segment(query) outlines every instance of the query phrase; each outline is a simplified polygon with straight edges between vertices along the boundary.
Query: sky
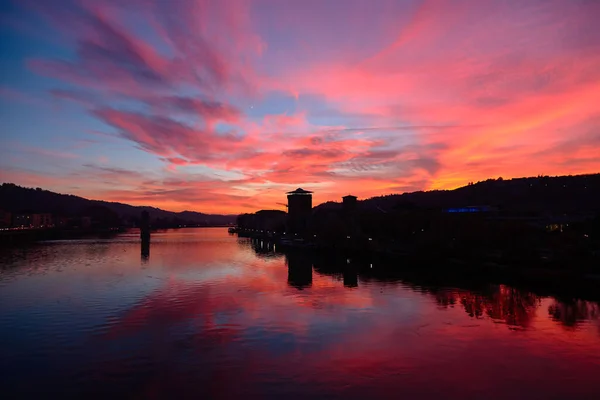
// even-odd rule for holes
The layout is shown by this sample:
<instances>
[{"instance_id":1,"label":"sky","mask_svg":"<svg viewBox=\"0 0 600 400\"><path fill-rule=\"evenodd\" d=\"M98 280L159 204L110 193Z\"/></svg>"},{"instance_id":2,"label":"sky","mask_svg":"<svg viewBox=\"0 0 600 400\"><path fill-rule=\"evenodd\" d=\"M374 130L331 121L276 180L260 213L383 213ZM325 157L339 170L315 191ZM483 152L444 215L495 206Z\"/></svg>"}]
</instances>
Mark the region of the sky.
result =
<instances>
[{"instance_id":1,"label":"sky","mask_svg":"<svg viewBox=\"0 0 600 400\"><path fill-rule=\"evenodd\" d=\"M260 209L284 209L285 192L300 187L314 191L314 204L352 194L362 198L417 190L450 189L488 178L591 173L600 171L600 0L255 0L45 0L0 0L0 181L110 201L154 206L173 211L191 210L216 213L250 212Z\"/></svg>"}]
</instances>

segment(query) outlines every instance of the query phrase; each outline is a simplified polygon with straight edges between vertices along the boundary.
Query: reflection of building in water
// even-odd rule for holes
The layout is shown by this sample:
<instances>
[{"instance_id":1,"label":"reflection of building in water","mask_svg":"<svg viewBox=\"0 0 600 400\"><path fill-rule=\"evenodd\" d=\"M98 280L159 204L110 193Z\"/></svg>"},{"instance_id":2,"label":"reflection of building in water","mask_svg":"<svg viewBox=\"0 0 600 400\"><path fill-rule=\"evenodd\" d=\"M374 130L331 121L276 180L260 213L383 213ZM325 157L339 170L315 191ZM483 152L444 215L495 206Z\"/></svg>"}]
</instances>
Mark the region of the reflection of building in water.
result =
<instances>
[{"instance_id":1,"label":"reflection of building in water","mask_svg":"<svg viewBox=\"0 0 600 400\"><path fill-rule=\"evenodd\" d=\"M251 239L251 246L253 250L257 256L276 256L275 250L275 246L274 242L263 239Z\"/></svg>"},{"instance_id":2,"label":"reflection of building in water","mask_svg":"<svg viewBox=\"0 0 600 400\"><path fill-rule=\"evenodd\" d=\"M348 259L336 253L332 253L326 254L322 253L318 253L313 260L314 272L319 275L332 277L336 281L340 281L344 280L344 271L346 271L347 263ZM351 283L352 279L349 275L347 283ZM357 267L356 271L358 271Z\"/></svg>"},{"instance_id":3,"label":"reflection of building in water","mask_svg":"<svg viewBox=\"0 0 600 400\"><path fill-rule=\"evenodd\" d=\"M150 241L148 240L142 240L141 247L141 259L143 263L147 263L149 259L150 249Z\"/></svg>"},{"instance_id":4,"label":"reflection of building in water","mask_svg":"<svg viewBox=\"0 0 600 400\"><path fill-rule=\"evenodd\" d=\"M286 261L288 268L288 285L301 289L312 286L312 265L311 258L303 252L291 252L286 254Z\"/></svg>"},{"instance_id":5,"label":"reflection of building in water","mask_svg":"<svg viewBox=\"0 0 600 400\"><path fill-rule=\"evenodd\" d=\"M293 233L302 233L306 232L312 211L312 192L300 188L287 193L288 205L288 218L287 229Z\"/></svg>"},{"instance_id":6,"label":"reflection of building in water","mask_svg":"<svg viewBox=\"0 0 600 400\"><path fill-rule=\"evenodd\" d=\"M354 287L358 287L358 269L350 264L344 269L343 274L343 283L345 287L353 288Z\"/></svg>"}]
</instances>

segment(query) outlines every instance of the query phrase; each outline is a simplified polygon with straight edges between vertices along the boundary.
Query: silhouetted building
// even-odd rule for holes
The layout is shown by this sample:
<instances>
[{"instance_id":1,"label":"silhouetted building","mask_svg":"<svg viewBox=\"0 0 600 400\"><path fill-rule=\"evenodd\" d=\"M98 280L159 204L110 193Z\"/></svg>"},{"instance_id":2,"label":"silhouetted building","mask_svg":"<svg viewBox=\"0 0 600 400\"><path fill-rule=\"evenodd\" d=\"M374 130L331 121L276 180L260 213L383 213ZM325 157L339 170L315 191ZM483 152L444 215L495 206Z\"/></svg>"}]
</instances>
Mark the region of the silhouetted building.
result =
<instances>
[{"instance_id":1,"label":"silhouetted building","mask_svg":"<svg viewBox=\"0 0 600 400\"><path fill-rule=\"evenodd\" d=\"M285 226L287 215L284 211L278 210L261 210L255 213L255 225L254 229L257 229L262 231L277 232L281 231L282 233Z\"/></svg>"},{"instance_id":2,"label":"silhouetted building","mask_svg":"<svg viewBox=\"0 0 600 400\"><path fill-rule=\"evenodd\" d=\"M345 213L350 214L355 212L357 207L357 197L352 195L347 195L342 198L343 200L343 209Z\"/></svg>"},{"instance_id":3,"label":"silhouetted building","mask_svg":"<svg viewBox=\"0 0 600 400\"><path fill-rule=\"evenodd\" d=\"M40 214L33 214L32 217L32 223L31 223L34 228L45 228L52 227L53 225L53 219L51 214L47 213L44 213Z\"/></svg>"},{"instance_id":4,"label":"silhouetted building","mask_svg":"<svg viewBox=\"0 0 600 400\"><path fill-rule=\"evenodd\" d=\"M284 232L286 227L287 214L283 211L279 210L261 210L251 214L248 213L239 215L236 221L238 229L253 231L259 233L271 234Z\"/></svg>"},{"instance_id":5,"label":"silhouetted building","mask_svg":"<svg viewBox=\"0 0 600 400\"><path fill-rule=\"evenodd\" d=\"M0 210L0 228L9 228L11 225L12 219L12 214L3 210Z\"/></svg>"},{"instance_id":6,"label":"silhouetted building","mask_svg":"<svg viewBox=\"0 0 600 400\"><path fill-rule=\"evenodd\" d=\"M357 218L357 197L352 195L348 195L343 197L342 206L342 211L345 224L346 235L354 236L358 234L359 230Z\"/></svg>"},{"instance_id":7,"label":"silhouetted building","mask_svg":"<svg viewBox=\"0 0 600 400\"><path fill-rule=\"evenodd\" d=\"M30 228L32 224L32 222L31 215L27 213L18 213L20 214L15 214L13 215L12 226L16 228Z\"/></svg>"},{"instance_id":8,"label":"silhouetted building","mask_svg":"<svg viewBox=\"0 0 600 400\"><path fill-rule=\"evenodd\" d=\"M288 205L288 230L292 233L299 234L303 233L307 230L309 221L312 211L312 192L300 188L287 193Z\"/></svg>"},{"instance_id":9,"label":"silhouetted building","mask_svg":"<svg viewBox=\"0 0 600 400\"><path fill-rule=\"evenodd\" d=\"M256 223L256 214L254 213L246 213L244 214L238 215L236 222L237 227L241 229L255 229Z\"/></svg>"}]
</instances>

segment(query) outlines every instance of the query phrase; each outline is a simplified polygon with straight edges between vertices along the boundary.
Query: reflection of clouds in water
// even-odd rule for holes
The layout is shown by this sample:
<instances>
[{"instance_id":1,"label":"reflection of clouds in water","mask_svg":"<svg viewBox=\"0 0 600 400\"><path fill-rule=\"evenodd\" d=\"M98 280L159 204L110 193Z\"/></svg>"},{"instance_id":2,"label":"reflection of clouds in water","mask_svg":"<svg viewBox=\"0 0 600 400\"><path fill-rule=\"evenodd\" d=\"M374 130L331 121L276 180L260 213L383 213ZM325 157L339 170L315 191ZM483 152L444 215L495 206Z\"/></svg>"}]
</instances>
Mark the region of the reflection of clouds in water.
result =
<instances>
[{"instance_id":1,"label":"reflection of clouds in water","mask_svg":"<svg viewBox=\"0 0 600 400\"><path fill-rule=\"evenodd\" d=\"M505 324L510 327L529 328L537 315L537 310L541 307L543 296L521 289L504 285L481 285L475 290L467 290L459 288L447 288L434 285L424 285L409 278L403 278L401 272L377 278L366 274L366 261L364 265L348 259L325 258L296 250L284 252L288 270L288 284L299 289L307 288L313 286L312 275L313 266L318 275L329 276L338 282L343 281L345 288L357 288L359 281L376 283L382 293L385 286L402 284L416 291L433 295L436 303L440 308L454 307L459 304L469 317L479 319L486 318ZM554 304L549 307L549 314L553 320L560 322L566 327L577 327L581 322L599 319L599 304L595 302L576 300L554 300ZM266 250L265 246L256 246L263 241L247 240L243 245L250 247L258 255L274 251ZM316 304L316 301L305 301L306 304ZM378 296L371 296L371 299L378 299ZM377 302L371 300L370 305Z\"/></svg>"},{"instance_id":2,"label":"reflection of clouds in water","mask_svg":"<svg viewBox=\"0 0 600 400\"><path fill-rule=\"evenodd\" d=\"M390 268L383 270L378 262L372 270L369 262L314 256L304 252L268 255L262 247L227 236L222 236L212 237L208 242L186 236L184 241L168 235L152 243L152 255L142 269L140 265L140 242L112 244L106 258L112 262L91 267L76 263L87 254L81 244L63 248L64 273L49 272L37 281L23 274L19 282L1 283L0 302L20 307L25 322L21 327L35 338L28 351L47 355L48 349L63 349L65 336L70 344L84 342L84 346L70 348L83 362L73 362L57 373L75 386L86 380L85 392L110 391L112 382L127 386L126 395L141 397L148 393L178 393L200 387L225 397L243 394L242 389L259 397L269 394L303 393L348 394L359 397L385 397L393 389L417 395L434 379L437 390L462 391L465 376L482 390L493 388L508 396L513 389L500 383L509 380L520 388L535 387L537 394L564 393L573 389L560 387L560 377L587 383L598 372L600 345L582 320L598 319L598 303L558 301L554 304L530 292L503 285L475 285L456 280L448 287L426 281L429 275ZM60 253L51 254L28 255L42 266L60 261ZM542 359L549 386L543 388L536 384ZM101 388L81 376L107 376ZM564 319L561 324L577 322L568 334L552 319ZM13 352L14 360L30 360L26 349ZM44 333L49 321L61 321L65 323L52 325L52 336ZM516 334L505 328L526 327L526 334ZM9 327L8 318L0 319L0 333ZM44 307L28 308L31 301ZM555 314L545 312L549 305Z\"/></svg>"}]
</instances>

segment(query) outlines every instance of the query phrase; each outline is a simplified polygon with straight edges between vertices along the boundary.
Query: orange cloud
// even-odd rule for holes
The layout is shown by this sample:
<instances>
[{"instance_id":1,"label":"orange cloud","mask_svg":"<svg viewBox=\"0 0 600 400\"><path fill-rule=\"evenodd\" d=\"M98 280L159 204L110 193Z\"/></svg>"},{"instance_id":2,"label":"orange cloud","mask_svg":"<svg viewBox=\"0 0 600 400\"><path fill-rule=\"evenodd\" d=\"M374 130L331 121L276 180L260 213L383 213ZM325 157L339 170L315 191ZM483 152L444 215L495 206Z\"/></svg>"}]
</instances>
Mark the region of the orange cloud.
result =
<instances>
[{"instance_id":1,"label":"orange cloud","mask_svg":"<svg viewBox=\"0 0 600 400\"><path fill-rule=\"evenodd\" d=\"M340 9L324 1L282 6L276 2L217 2L197 0L166 6L160 2L133 2L135 6L106 1L69 0L59 9L35 2L22 3L26 10L33 10L69 40L64 43L73 52L69 58L31 56L26 62L33 71L56 80L53 97L76 102L90 124L102 124L106 134L98 139L104 145L109 139L146 153L153 161L145 162L153 181L152 186L124 178L119 188L108 188L95 178L75 193L179 210L189 208L207 212L239 212L274 207L288 189L303 186L316 190L315 202L336 199L349 192L362 197L407 190L449 188L492 177L598 172L600 143L594 130L600 115L600 58L597 51L600 41L594 17L600 10L595 2L531 1L520 7L490 0L449 2L434 0L411 2L382 1L368 8L356 1ZM59 176L45 176L50 189L64 187ZM168 186L173 177L187 184L176 188ZM117 161L120 170L135 169ZM76 172L72 166L65 168L65 176Z\"/></svg>"}]
</instances>

